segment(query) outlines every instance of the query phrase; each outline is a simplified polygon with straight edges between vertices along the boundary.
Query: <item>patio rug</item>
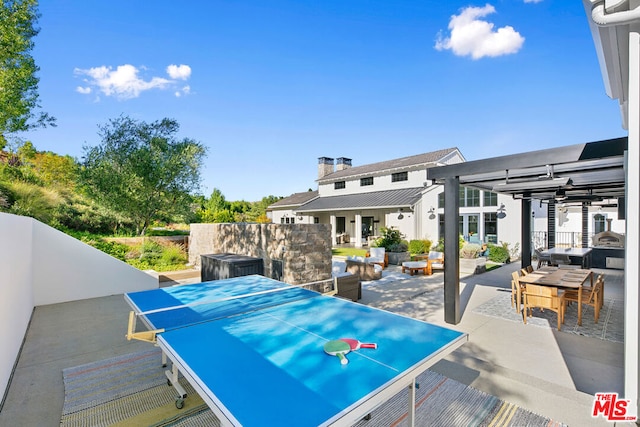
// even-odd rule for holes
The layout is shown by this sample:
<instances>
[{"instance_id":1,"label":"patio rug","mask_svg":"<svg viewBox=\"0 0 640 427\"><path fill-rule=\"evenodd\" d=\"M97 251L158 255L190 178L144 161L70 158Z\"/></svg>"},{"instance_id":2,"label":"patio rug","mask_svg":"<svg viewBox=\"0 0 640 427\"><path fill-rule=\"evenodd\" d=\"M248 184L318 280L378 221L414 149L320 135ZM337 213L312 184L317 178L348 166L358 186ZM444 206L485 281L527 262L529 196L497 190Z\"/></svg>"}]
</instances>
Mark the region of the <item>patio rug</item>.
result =
<instances>
[{"instance_id":1,"label":"patio rug","mask_svg":"<svg viewBox=\"0 0 640 427\"><path fill-rule=\"evenodd\" d=\"M219 421L185 380L180 381L189 395L182 410L175 409L175 392L172 387L168 387L160 362L160 351L155 348L148 351L121 356L63 370L65 398L60 425L64 427L112 426L220 426ZM427 371L418 378L419 387L416 391L416 426L561 426L565 425L536 414L431 371ZM371 419L359 421L356 426L361 427L404 426L406 422L407 391L404 390L371 413Z\"/></svg>"},{"instance_id":2,"label":"patio rug","mask_svg":"<svg viewBox=\"0 0 640 427\"><path fill-rule=\"evenodd\" d=\"M565 313L565 322L560 329L563 332L610 341L622 343L624 339L624 309L622 300L610 299L605 298L600 314L598 323L594 323L594 312L591 306L583 305L582 326L577 325L577 304L571 304ZM474 313L516 322L523 323L522 313L517 313L511 305L511 290L499 290L497 296L474 309ZM549 310L542 311L535 309L532 317L527 319L527 324L557 330L557 314Z\"/></svg>"}]
</instances>

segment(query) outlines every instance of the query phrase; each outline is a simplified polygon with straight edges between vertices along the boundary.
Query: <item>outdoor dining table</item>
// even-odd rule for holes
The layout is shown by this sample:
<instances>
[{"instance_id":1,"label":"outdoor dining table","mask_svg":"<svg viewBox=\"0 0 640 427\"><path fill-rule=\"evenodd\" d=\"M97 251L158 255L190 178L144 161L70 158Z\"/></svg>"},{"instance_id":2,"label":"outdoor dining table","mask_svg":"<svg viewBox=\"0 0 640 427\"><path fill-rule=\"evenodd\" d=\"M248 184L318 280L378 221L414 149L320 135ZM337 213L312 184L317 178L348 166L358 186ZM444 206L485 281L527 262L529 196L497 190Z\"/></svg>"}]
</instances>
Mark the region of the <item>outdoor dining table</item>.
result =
<instances>
[{"instance_id":1,"label":"outdoor dining table","mask_svg":"<svg viewBox=\"0 0 640 427\"><path fill-rule=\"evenodd\" d=\"M522 276L518 279L520 283L527 283L551 287L577 289L578 291L578 325L582 325L582 291L583 285L588 279L593 287L593 274L591 270L585 269L569 269L554 267L543 267L529 274ZM520 287L518 286L518 293L517 297L520 301Z\"/></svg>"},{"instance_id":2,"label":"outdoor dining table","mask_svg":"<svg viewBox=\"0 0 640 427\"><path fill-rule=\"evenodd\" d=\"M541 255L546 256L550 256L553 254L562 255L566 255L572 257L580 258L582 268L587 268L591 266L591 256L592 248L578 248L572 247L568 248L558 247L553 247L545 250L541 252Z\"/></svg>"}]
</instances>

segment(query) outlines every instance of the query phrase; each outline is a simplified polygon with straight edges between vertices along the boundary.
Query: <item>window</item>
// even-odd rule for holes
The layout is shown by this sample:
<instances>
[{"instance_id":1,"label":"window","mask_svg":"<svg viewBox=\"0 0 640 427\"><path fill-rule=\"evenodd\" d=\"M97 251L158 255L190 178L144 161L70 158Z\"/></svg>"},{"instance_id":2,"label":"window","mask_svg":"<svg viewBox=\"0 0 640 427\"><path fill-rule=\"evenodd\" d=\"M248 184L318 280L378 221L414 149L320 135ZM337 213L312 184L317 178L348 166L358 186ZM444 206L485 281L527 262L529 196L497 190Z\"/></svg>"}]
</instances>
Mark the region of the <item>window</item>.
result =
<instances>
[{"instance_id":1,"label":"window","mask_svg":"<svg viewBox=\"0 0 640 427\"><path fill-rule=\"evenodd\" d=\"M373 177L367 177L365 178L361 178L360 183L361 186L368 186L373 185Z\"/></svg>"},{"instance_id":2,"label":"window","mask_svg":"<svg viewBox=\"0 0 640 427\"><path fill-rule=\"evenodd\" d=\"M495 212L486 212L483 217L484 223L485 242L490 243L497 244L497 226L498 228L497 213Z\"/></svg>"},{"instance_id":3,"label":"window","mask_svg":"<svg viewBox=\"0 0 640 427\"><path fill-rule=\"evenodd\" d=\"M291 218L291 219L290 223L293 224L295 223L295 218Z\"/></svg>"},{"instance_id":4,"label":"window","mask_svg":"<svg viewBox=\"0 0 640 427\"><path fill-rule=\"evenodd\" d=\"M445 206L445 199L444 192L438 194L438 208L444 208Z\"/></svg>"},{"instance_id":5,"label":"window","mask_svg":"<svg viewBox=\"0 0 640 427\"><path fill-rule=\"evenodd\" d=\"M334 189L344 189L346 185L346 182L344 181L339 181L334 183Z\"/></svg>"},{"instance_id":6,"label":"window","mask_svg":"<svg viewBox=\"0 0 640 427\"><path fill-rule=\"evenodd\" d=\"M319 224L319 217L314 217L314 224Z\"/></svg>"},{"instance_id":7,"label":"window","mask_svg":"<svg viewBox=\"0 0 640 427\"><path fill-rule=\"evenodd\" d=\"M285 222L285 217L281 217L281 224L284 224Z\"/></svg>"},{"instance_id":8,"label":"window","mask_svg":"<svg viewBox=\"0 0 640 427\"><path fill-rule=\"evenodd\" d=\"M480 190L464 187L460 187L460 207L476 207L480 206Z\"/></svg>"},{"instance_id":9,"label":"window","mask_svg":"<svg viewBox=\"0 0 640 427\"><path fill-rule=\"evenodd\" d=\"M408 172L400 172L398 173L393 173L392 176L392 182L408 181Z\"/></svg>"},{"instance_id":10,"label":"window","mask_svg":"<svg viewBox=\"0 0 640 427\"><path fill-rule=\"evenodd\" d=\"M605 231L606 227L605 229L606 218L604 215L597 213L599 214L597 214L593 216L594 224L594 234L597 234Z\"/></svg>"},{"instance_id":11,"label":"window","mask_svg":"<svg viewBox=\"0 0 640 427\"><path fill-rule=\"evenodd\" d=\"M497 193L490 192L488 191L484 191L483 194L484 199L483 201L483 205L486 206L498 206L497 199Z\"/></svg>"}]
</instances>

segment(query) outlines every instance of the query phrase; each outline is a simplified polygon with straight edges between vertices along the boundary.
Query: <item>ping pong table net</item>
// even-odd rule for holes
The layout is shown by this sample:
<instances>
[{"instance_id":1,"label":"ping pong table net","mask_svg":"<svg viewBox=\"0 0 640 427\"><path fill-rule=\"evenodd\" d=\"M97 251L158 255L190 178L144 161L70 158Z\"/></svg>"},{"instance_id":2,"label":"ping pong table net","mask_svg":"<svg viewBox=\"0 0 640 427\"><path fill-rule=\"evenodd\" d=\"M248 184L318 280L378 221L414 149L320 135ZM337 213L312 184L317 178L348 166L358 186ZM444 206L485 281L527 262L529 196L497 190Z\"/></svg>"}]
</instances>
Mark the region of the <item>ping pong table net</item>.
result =
<instances>
[{"instance_id":1,"label":"ping pong table net","mask_svg":"<svg viewBox=\"0 0 640 427\"><path fill-rule=\"evenodd\" d=\"M305 288L308 284L292 285L245 294L214 298L205 298L188 303L154 309L140 312L130 311L127 332L126 336L127 340L137 340L156 344L158 335L168 330L186 327L201 323L210 322L254 312L297 301L311 298L321 295L316 292ZM149 320L162 316L171 318L171 327L160 328L142 331L137 331L137 320L139 316L144 316ZM156 324L152 320L150 324Z\"/></svg>"}]
</instances>

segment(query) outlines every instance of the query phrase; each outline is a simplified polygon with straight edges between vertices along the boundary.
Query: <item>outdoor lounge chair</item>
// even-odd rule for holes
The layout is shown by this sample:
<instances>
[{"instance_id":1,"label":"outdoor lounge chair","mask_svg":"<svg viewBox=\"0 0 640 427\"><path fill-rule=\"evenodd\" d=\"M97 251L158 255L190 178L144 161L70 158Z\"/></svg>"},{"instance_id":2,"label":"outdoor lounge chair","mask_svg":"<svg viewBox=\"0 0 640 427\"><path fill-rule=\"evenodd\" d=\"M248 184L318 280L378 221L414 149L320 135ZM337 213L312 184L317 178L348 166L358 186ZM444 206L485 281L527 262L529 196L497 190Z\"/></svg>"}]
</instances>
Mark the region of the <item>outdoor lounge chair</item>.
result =
<instances>
[{"instance_id":1,"label":"outdoor lounge chair","mask_svg":"<svg viewBox=\"0 0 640 427\"><path fill-rule=\"evenodd\" d=\"M382 276L382 268L379 264L369 263L365 262L363 258L362 260L356 259L351 259L347 258L346 263L346 271L355 275L359 277L360 280L368 281L371 280L379 280Z\"/></svg>"},{"instance_id":2,"label":"outdoor lounge chair","mask_svg":"<svg viewBox=\"0 0 640 427\"><path fill-rule=\"evenodd\" d=\"M384 247L373 247L368 250L365 261L369 263L374 263L380 265L384 270L388 265L388 256Z\"/></svg>"},{"instance_id":3,"label":"outdoor lounge chair","mask_svg":"<svg viewBox=\"0 0 640 427\"><path fill-rule=\"evenodd\" d=\"M520 308L522 301L522 294L524 291L524 287L519 283L520 271L513 271L512 274L512 278L511 285L512 289L511 296L511 305L516 308L516 312L520 312Z\"/></svg>"},{"instance_id":4,"label":"outdoor lounge chair","mask_svg":"<svg viewBox=\"0 0 640 427\"><path fill-rule=\"evenodd\" d=\"M564 311L566 303L564 297L564 292L560 291L555 287L541 285L529 284L527 282L523 295L524 305L523 316L523 320L526 325L527 321L527 317L531 316L533 308L539 308L553 311L557 313L557 326L559 332L561 329L561 324L564 323Z\"/></svg>"},{"instance_id":5,"label":"outdoor lounge chair","mask_svg":"<svg viewBox=\"0 0 640 427\"><path fill-rule=\"evenodd\" d=\"M346 271L347 267L347 263L339 261L334 261L332 264L333 292L329 293L331 295L335 295L357 302L361 297L361 284L358 276L350 272Z\"/></svg>"},{"instance_id":6,"label":"outdoor lounge chair","mask_svg":"<svg viewBox=\"0 0 640 427\"><path fill-rule=\"evenodd\" d=\"M427 261L429 265L427 270L431 271L434 269L444 270L444 252L430 251L428 255Z\"/></svg>"}]
</instances>

